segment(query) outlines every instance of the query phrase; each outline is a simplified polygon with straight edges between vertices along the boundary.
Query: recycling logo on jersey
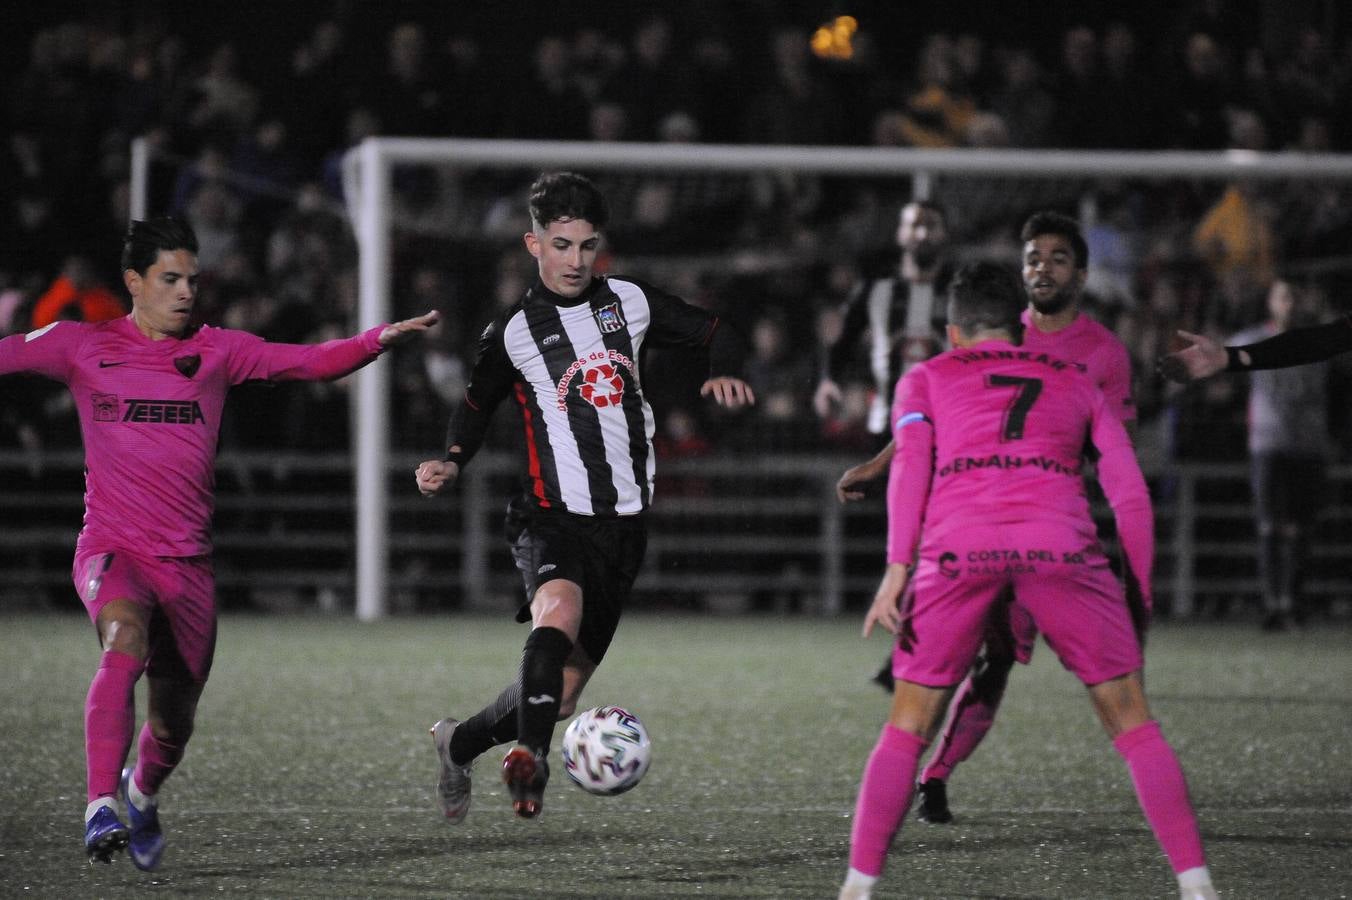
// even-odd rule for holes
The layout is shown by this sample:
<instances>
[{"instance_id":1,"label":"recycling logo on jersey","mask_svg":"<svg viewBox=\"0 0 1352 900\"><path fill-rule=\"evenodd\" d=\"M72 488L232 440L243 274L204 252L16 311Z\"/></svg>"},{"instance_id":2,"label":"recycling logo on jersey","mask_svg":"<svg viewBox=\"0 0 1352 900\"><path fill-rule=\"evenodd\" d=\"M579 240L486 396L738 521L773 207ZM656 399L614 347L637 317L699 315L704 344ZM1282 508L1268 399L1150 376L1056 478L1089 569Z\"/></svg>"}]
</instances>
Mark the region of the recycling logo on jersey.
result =
<instances>
[{"instance_id":1,"label":"recycling logo on jersey","mask_svg":"<svg viewBox=\"0 0 1352 900\"><path fill-rule=\"evenodd\" d=\"M575 380L578 384L578 394L586 402L599 409L621 406L624 394L624 368L633 373L633 362L618 350L595 351L574 362L559 381L557 387L557 405L560 410L566 409L568 392Z\"/></svg>"}]
</instances>

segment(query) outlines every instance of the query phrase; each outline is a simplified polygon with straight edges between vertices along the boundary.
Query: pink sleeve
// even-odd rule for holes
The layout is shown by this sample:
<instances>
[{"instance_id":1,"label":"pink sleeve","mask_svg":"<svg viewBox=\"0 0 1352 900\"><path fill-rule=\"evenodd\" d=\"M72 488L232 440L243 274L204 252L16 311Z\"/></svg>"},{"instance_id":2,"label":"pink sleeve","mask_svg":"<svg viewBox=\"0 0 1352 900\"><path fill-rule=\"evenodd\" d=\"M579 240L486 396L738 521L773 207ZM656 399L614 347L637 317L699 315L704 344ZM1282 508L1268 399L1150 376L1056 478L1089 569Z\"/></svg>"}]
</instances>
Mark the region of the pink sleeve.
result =
<instances>
[{"instance_id":1,"label":"pink sleeve","mask_svg":"<svg viewBox=\"0 0 1352 900\"><path fill-rule=\"evenodd\" d=\"M888 563L914 563L933 473L934 445L934 428L927 386L927 366L921 365L908 372L897 385L892 412L892 432L897 449L890 465L887 493L888 527Z\"/></svg>"},{"instance_id":2,"label":"pink sleeve","mask_svg":"<svg viewBox=\"0 0 1352 900\"><path fill-rule=\"evenodd\" d=\"M64 383L68 383L74 357L85 333L78 323L62 320L28 333L11 335L0 341L0 375L12 373L30 373L44 376Z\"/></svg>"},{"instance_id":3,"label":"pink sleeve","mask_svg":"<svg viewBox=\"0 0 1352 900\"><path fill-rule=\"evenodd\" d=\"M1147 610L1152 608L1151 576L1154 558L1154 529L1153 510L1148 490L1125 427L1109 408L1109 401L1098 394L1094 413L1091 440L1101 455L1097 463L1098 478L1113 510L1120 544L1132 573L1140 587L1141 595Z\"/></svg>"},{"instance_id":4,"label":"pink sleeve","mask_svg":"<svg viewBox=\"0 0 1352 900\"><path fill-rule=\"evenodd\" d=\"M232 384L255 380L279 381L336 379L350 373L374 360L383 349L377 339L385 325L380 325L352 337L315 344L290 344L269 342L246 332L227 332L233 340L230 356L230 372Z\"/></svg>"}]
</instances>

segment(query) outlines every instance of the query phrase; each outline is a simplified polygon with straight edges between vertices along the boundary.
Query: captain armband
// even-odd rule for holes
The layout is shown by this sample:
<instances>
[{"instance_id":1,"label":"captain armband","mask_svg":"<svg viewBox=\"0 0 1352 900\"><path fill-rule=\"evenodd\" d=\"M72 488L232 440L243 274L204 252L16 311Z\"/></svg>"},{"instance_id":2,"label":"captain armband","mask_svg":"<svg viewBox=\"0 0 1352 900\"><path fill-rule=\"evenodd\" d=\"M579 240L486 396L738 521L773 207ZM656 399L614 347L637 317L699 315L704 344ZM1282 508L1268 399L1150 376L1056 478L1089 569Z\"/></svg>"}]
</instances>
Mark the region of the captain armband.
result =
<instances>
[{"instance_id":1,"label":"captain armband","mask_svg":"<svg viewBox=\"0 0 1352 900\"><path fill-rule=\"evenodd\" d=\"M895 424L895 430L899 430L909 425L930 421L925 414L918 412L912 412L904 414L898 418Z\"/></svg>"}]
</instances>

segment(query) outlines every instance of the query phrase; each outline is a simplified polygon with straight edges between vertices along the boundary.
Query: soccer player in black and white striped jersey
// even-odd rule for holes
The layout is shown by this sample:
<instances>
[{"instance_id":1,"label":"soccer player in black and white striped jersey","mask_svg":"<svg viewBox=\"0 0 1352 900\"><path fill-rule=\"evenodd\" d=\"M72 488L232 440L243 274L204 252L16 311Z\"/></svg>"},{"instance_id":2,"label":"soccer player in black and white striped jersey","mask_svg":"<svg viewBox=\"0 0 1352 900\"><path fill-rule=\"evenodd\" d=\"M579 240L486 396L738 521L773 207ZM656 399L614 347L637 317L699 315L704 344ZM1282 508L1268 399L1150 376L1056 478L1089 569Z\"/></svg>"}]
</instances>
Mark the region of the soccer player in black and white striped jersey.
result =
<instances>
[{"instance_id":1,"label":"soccer player in black and white striped jersey","mask_svg":"<svg viewBox=\"0 0 1352 900\"><path fill-rule=\"evenodd\" d=\"M685 348L709 359L710 373L700 392L722 406L735 409L755 402L751 389L739 375L745 345L716 316L639 281L615 276L595 276L592 271L608 218L606 199L589 180L571 172L540 176L530 190L531 231L524 236L526 248L537 259L539 277L522 298L486 327L463 400L451 416L444 458L422 462L415 471L418 488L425 497L446 492L482 444L493 410L510 395L522 418L525 445L522 490L509 505L508 524L514 558L525 582L527 602L516 618L534 623L523 652L519 675L492 703L465 721L445 717L431 729L440 764L437 800L446 819L458 824L469 810L471 762L493 746L515 740L502 765L516 815L530 819L539 813L548 772L546 759L555 723L573 714L580 694L608 648L642 562L647 540L643 514L651 503L655 471L653 446L654 418L641 384L638 362L645 347Z\"/></svg>"}]
</instances>

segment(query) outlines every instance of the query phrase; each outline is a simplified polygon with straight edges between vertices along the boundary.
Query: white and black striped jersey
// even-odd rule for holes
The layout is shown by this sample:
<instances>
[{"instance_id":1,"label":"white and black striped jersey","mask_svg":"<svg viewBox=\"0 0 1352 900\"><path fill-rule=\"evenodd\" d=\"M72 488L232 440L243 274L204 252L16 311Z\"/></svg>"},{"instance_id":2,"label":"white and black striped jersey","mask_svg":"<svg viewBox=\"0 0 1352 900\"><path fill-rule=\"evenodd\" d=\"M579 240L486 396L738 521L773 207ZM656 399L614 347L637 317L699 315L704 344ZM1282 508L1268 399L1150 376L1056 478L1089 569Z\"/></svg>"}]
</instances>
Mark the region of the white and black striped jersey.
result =
<instances>
[{"instance_id":1,"label":"white and black striped jersey","mask_svg":"<svg viewBox=\"0 0 1352 900\"><path fill-rule=\"evenodd\" d=\"M860 336L868 332L868 367L874 383L874 397L869 409L868 430L874 433L888 432L888 414L896 382L910 367L935 355L945 349L947 290L953 269L945 263L932 283L909 283L895 276L864 280L844 303L841 334L828 350L825 362L825 375L837 382L844 380L848 365L856 352Z\"/></svg>"},{"instance_id":2,"label":"white and black striped jersey","mask_svg":"<svg viewBox=\"0 0 1352 900\"><path fill-rule=\"evenodd\" d=\"M687 347L697 351L708 347L712 375L735 375L740 361L740 341L727 338L717 316L640 282L617 276L598 277L578 298L563 298L536 281L522 299L489 324L480 338L479 353L461 404L452 415L447 436L447 458L465 464L482 444L493 410L510 394L522 418L525 447L524 495L533 507L594 516L641 514L651 502L655 471L653 447L654 415L642 391L638 361L645 347Z\"/></svg>"}]
</instances>

